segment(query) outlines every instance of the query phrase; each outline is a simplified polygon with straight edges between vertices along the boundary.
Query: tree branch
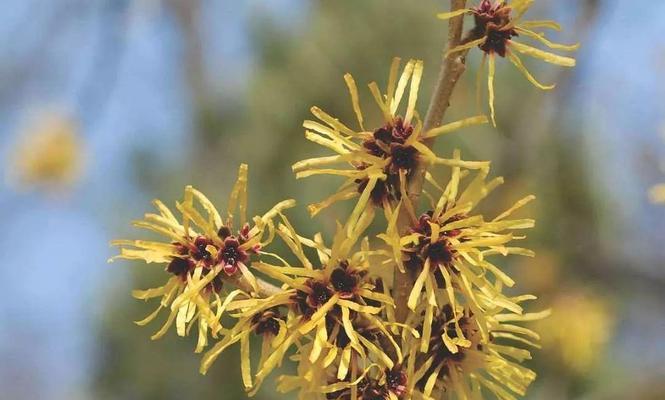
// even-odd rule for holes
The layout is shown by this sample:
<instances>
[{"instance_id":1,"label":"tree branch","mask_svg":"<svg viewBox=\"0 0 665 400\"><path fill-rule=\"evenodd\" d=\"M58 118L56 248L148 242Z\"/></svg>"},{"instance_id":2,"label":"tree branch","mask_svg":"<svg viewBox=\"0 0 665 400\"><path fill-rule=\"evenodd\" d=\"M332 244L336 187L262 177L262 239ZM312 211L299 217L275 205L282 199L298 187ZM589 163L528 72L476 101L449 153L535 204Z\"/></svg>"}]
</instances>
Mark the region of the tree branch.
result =
<instances>
[{"instance_id":1,"label":"tree branch","mask_svg":"<svg viewBox=\"0 0 665 400\"><path fill-rule=\"evenodd\" d=\"M450 54L447 58L444 54L438 80L430 102L429 108L424 121L423 131L425 132L442 124L443 118L450 104L450 100L457 83L466 69L465 58L469 50ZM416 278L414 270L402 274L396 266L395 268L393 289L396 306L396 319L402 323L408 315L407 300ZM415 206L422 191L427 165L420 162L417 168L411 177L408 185L409 201ZM449 26L447 49L452 49L462 42L463 23L464 15L450 19ZM411 226L411 222L407 213L403 212L399 214L398 229L400 235L407 233ZM466 0L451 0L451 11L462 9L466 7ZM434 145L435 138L425 139L424 143L430 148Z\"/></svg>"},{"instance_id":2,"label":"tree branch","mask_svg":"<svg viewBox=\"0 0 665 400\"><path fill-rule=\"evenodd\" d=\"M229 276L224 277L224 282L227 282L235 286L245 292L248 293L256 292L250 282L239 270L236 274ZM258 287L258 291L257 293L260 297L265 298L283 292L283 290L279 287L261 279L262 278L256 278L256 282Z\"/></svg>"},{"instance_id":3,"label":"tree branch","mask_svg":"<svg viewBox=\"0 0 665 400\"><path fill-rule=\"evenodd\" d=\"M458 81L466 69L465 58L468 51L458 52L447 57L444 55L436 88L432 95L429 108L425 118L423 130L426 131L441 125L444 116L450 104L450 99ZM448 50L457 46L462 42L463 22L464 15L451 19L449 23L448 44ZM462 9L466 6L466 0L451 0L451 11ZM433 145L434 139L429 139L426 144L431 147Z\"/></svg>"}]
</instances>

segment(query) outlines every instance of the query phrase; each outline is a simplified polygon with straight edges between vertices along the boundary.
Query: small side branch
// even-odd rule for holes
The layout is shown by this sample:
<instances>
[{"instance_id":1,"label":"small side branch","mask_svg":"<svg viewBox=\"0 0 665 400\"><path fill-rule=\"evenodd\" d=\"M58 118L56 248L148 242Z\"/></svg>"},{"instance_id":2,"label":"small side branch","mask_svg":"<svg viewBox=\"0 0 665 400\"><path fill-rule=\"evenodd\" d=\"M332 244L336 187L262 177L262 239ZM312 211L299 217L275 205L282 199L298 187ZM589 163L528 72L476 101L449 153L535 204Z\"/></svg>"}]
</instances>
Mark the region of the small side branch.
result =
<instances>
[{"instance_id":1,"label":"small side branch","mask_svg":"<svg viewBox=\"0 0 665 400\"><path fill-rule=\"evenodd\" d=\"M255 291L250 281L239 272L231 276L223 278L225 282L228 282L238 288L247 293L251 293ZM256 278L256 282L258 289L257 295L264 298L283 292L281 288L259 278Z\"/></svg>"},{"instance_id":2,"label":"small side branch","mask_svg":"<svg viewBox=\"0 0 665 400\"><path fill-rule=\"evenodd\" d=\"M447 57L444 55L436 88L432 95L429 108L424 123L424 130L426 131L441 125L445 114L450 104L450 100L457 83L466 69L465 58L469 50L453 53ZM463 15L451 19L449 23L448 43L446 48L451 49L462 43L463 21ZM466 6L466 0L451 0L451 11L462 9ZM428 146L433 145L433 140L429 140Z\"/></svg>"}]
</instances>

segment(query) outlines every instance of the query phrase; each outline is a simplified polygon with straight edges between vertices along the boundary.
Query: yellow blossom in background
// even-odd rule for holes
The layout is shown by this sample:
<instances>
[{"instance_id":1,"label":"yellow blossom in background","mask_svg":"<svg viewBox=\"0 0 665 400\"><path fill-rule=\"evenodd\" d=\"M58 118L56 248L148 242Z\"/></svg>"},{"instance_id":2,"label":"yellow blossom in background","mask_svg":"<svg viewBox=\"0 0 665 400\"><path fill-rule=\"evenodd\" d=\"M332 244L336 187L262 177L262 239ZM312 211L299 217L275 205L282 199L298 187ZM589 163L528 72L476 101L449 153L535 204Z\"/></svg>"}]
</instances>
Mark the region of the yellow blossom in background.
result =
<instances>
[{"instance_id":1,"label":"yellow blossom in background","mask_svg":"<svg viewBox=\"0 0 665 400\"><path fill-rule=\"evenodd\" d=\"M661 204L665 204L665 183L655 185L650 188L648 195L649 199L652 203ZM665 139L665 124L663 124L660 129L660 134L661 138Z\"/></svg>"},{"instance_id":2,"label":"yellow blossom in background","mask_svg":"<svg viewBox=\"0 0 665 400\"><path fill-rule=\"evenodd\" d=\"M464 14L473 16L475 25L461 45L449 50L448 54L464 51L477 47L483 52L483 61L479 70L479 81L486 62L488 66L488 76L487 81L490 113L493 124L496 125L495 119L494 98L495 56L505 57L535 86L544 90L552 90L556 85L546 85L539 82L525 67L518 53L539 59L549 63L565 67L573 67L576 63L575 59L558 55L514 40L514 38L520 36L532 39L551 49L565 51L576 51L580 45L565 45L552 42L547 38L544 32L535 31L539 29L551 29L557 31L561 30L560 25L553 21L545 20L524 21L523 17L533 4L535 0L515 0L510 2L499 0L481 0L476 7L438 14L438 18L446 20Z\"/></svg>"},{"instance_id":3,"label":"yellow blossom in background","mask_svg":"<svg viewBox=\"0 0 665 400\"><path fill-rule=\"evenodd\" d=\"M57 192L66 190L74 185L82 175L84 160L84 148L75 120L61 113L49 112L41 115L31 122L22 133L9 159L9 163L6 167L8 172L8 179L17 186L25 188L35 187Z\"/></svg>"},{"instance_id":4,"label":"yellow blossom in background","mask_svg":"<svg viewBox=\"0 0 665 400\"><path fill-rule=\"evenodd\" d=\"M186 187L183 201L176 204L180 219L158 199L153 202L158 212L145 214L144 219L134 222L134 226L154 232L164 237L167 241L139 240L116 240L111 243L120 248L120 254L109 261L120 258L165 265L165 272L170 276L165 285L147 290L136 290L132 293L135 298L144 300L159 298L160 302L156 310L136 324L146 325L157 317L162 309L168 309L168 319L151 339L157 339L163 336L174 323L179 336L185 336L194 325L198 323L199 335L196 351L201 351L206 346L209 328L214 338L223 329L220 319L228 302L240 293L236 291L229 293L224 287L224 282L228 280L235 282L242 279L248 283L250 291L259 292L255 277L248 267L251 255L260 255L263 249L274 237L273 217L282 210L295 205L292 200L283 201L262 216L247 220L247 165L243 164L239 170L238 179L229 198L227 213L222 216L206 196L190 186Z\"/></svg>"},{"instance_id":5,"label":"yellow blossom in background","mask_svg":"<svg viewBox=\"0 0 665 400\"><path fill-rule=\"evenodd\" d=\"M307 139L333 151L336 155L304 160L292 165L297 178L323 174L343 176L347 179L334 194L323 201L308 207L313 216L335 202L360 196L356 207L359 211L369 204L388 209L390 203L405 197L407 181L420 163L481 168L488 163L446 159L438 157L422 142L464 127L488 122L486 116L477 116L443 125L425 132L416 109L419 87L423 71L423 63L419 60L409 60L399 76L400 58L395 58L391 66L386 92L382 93L375 82L369 83L369 89L383 117L382 125L377 128L367 127L361 109L358 89L352 76L348 73L344 76L357 119L357 128L353 129L316 107L310 109L318 121L306 120L304 124ZM399 111L402 98L406 98L406 107L402 115Z\"/></svg>"},{"instance_id":6,"label":"yellow blossom in background","mask_svg":"<svg viewBox=\"0 0 665 400\"><path fill-rule=\"evenodd\" d=\"M660 184L652 187L649 192L649 197L651 202L656 203L665 203L665 184Z\"/></svg>"},{"instance_id":7,"label":"yellow blossom in background","mask_svg":"<svg viewBox=\"0 0 665 400\"><path fill-rule=\"evenodd\" d=\"M533 329L541 335L544 351L574 373L582 376L587 375L594 365L605 352L605 348L611 338L614 327L615 319L610 306L602 296L577 290L562 293L550 303L552 313L550 317L537 322Z\"/></svg>"}]
</instances>

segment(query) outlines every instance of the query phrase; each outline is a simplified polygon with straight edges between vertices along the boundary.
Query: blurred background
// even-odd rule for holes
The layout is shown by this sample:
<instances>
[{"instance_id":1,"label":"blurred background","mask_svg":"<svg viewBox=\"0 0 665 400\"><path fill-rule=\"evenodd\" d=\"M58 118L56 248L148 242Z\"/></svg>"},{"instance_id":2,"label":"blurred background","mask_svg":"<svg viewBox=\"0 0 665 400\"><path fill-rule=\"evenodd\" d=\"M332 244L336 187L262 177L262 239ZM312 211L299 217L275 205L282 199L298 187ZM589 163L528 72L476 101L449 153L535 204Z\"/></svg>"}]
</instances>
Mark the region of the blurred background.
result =
<instances>
[{"instance_id":1,"label":"blurred background","mask_svg":"<svg viewBox=\"0 0 665 400\"><path fill-rule=\"evenodd\" d=\"M131 229L130 222L149 210L152 197L172 205L190 183L222 207L241 161L250 163L250 208L259 214L275 202L293 196L303 205L321 198L340 182L332 178L295 181L289 165L300 159L325 152L303 139L302 121L314 104L347 121L355 121L342 76L350 71L361 86L376 79L383 88L392 56L423 58L426 66L418 110L424 114L438 68L447 25L433 16L448 7L448 1L368 0L235 0L4 0L0 16L0 219L4 228L0 234L1 273L7 279L0 293L0 399L243 399L234 349L204 377L198 374L199 356L192 353L193 341L178 339L173 331L157 343L149 340L152 330L133 325L154 306L131 299L131 288L156 286L165 277L159 266L105 261L115 253L107 244L113 238L138 238L145 234ZM499 62L497 90L498 130L477 127L443 138L436 145L442 155L459 146L468 159L493 159L493 174L505 176L507 182L482 209L492 216L529 192L540 199L526 210L539 221L527 242L539 253L535 259L508 259L502 264L514 275L519 291L539 295L538 307L553 307L553 316L538 325L544 344L531 364L540 376L527 395L529 399L664 399L665 391L665 206L649 202L649 188L665 180L665 82L665 18L665 3L648 0L541 0L527 16L533 19L555 18L567 29L552 37L561 42L582 42L577 69L563 70L528 61L528 66L543 82L559 82L554 93L535 90L508 62ZM475 70L479 62L478 52L472 52L469 71L458 88L446 120L475 115ZM347 208L339 205L312 221L301 207L289 213L304 233L329 232ZM268 382L257 398L276 399ZM369 107L372 97L364 90L360 100Z\"/></svg>"}]
</instances>

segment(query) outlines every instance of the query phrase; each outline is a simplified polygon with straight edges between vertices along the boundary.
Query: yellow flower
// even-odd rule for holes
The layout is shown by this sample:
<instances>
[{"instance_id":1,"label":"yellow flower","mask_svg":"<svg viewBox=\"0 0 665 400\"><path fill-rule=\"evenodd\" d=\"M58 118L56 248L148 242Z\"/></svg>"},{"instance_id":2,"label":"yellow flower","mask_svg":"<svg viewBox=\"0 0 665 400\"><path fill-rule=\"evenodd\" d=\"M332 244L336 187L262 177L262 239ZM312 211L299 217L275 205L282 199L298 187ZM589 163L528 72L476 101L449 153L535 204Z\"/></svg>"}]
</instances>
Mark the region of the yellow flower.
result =
<instances>
[{"instance_id":1,"label":"yellow flower","mask_svg":"<svg viewBox=\"0 0 665 400\"><path fill-rule=\"evenodd\" d=\"M291 358L297 363L297 370L295 375L282 375L277 378L277 391L280 393L289 393L296 390L298 391L298 400L310 399L323 400L328 393L334 393L337 388L333 387L328 390L327 382L336 381L336 371L331 371L326 368L321 368L320 363L312 363L307 355L311 353L313 349L313 343L309 342L300 348L297 354Z\"/></svg>"},{"instance_id":2,"label":"yellow flower","mask_svg":"<svg viewBox=\"0 0 665 400\"><path fill-rule=\"evenodd\" d=\"M287 393L299 389L298 399L343 400L351 399L364 400L396 400L409 398L404 396L407 388L407 376L402 366L396 366L391 369L382 369L377 365L362 372L353 373L345 380L339 380L327 370L303 360L299 356L298 374L293 376L285 375L278 378L278 392ZM307 354L311 349L311 345L302 348L301 354ZM312 382L331 382L324 385L313 385Z\"/></svg>"},{"instance_id":3,"label":"yellow flower","mask_svg":"<svg viewBox=\"0 0 665 400\"><path fill-rule=\"evenodd\" d=\"M48 114L42 116L29 127L14 150L11 164L7 169L10 174L9 179L22 186L38 186L50 190L60 190L72 186L80 177L83 165L83 147L78 133L76 124L72 119L60 114Z\"/></svg>"},{"instance_id":4,"label":"yellow flower","mask_svg":"<svg viewBox=\"0 0 665 400\"><path fill-rule=\"evenodd\" d=\"M407 386L407 398L426 398L482 399L484 390L503 400L514 400L516 395L523 396L536 375L533 371L521 365L523 361L531 359L530 351L519 347L525 345L536 348L540 347L536 342L539 338L538 333L513 323L537 320L548 316L548 312L518 314L493 305L492 300L478 292L478 297L485 302L488 309L484 314L476 314L467 307L459 307L455 313L450 305L444 306L434 320L433 331L428 352L423 355L420 351L421 343L416 337L406 336L403 346L407 363L406 374L409 378ZM464 344L454 345L446 337L465 337ZM529 295L510 299L516 303L535 298Z\"/></svg>"},{"instance_id":5,"label":"yellow flower","mask_svg":"<svg viewBox=\"0 0 665 400\"><path fill-rule=\"evenodd\" d=\"M652 203L665 203L665 184L659 184L652 187L649 192L649 197Z\"/></svg>"},{"instance_id":6,"label":"yellow flower","mask_svg":"<svg viewBox=\"0 0 665 400\"><path fill-rule=\"evenodd\" d=\"M508 219L512 213L535 198L529 195L518 201L510 208L488 222L482 215L473 214L474 209L487 195L503 182L501 177L486 181L490 168L480 169L463 189L461 184L462 180L472 174L453 166L452 178L445 188L440 187L428 174L427 179L441 194L437 201L431 198L431 209L416 220L412 220L411 231L400 237L396 227L397 211L390 216L387 232L378 236L391 246L394 260L402 271L408 269L418 275L408 299L408 308L415 312L419 306L425 305L424 329L421 341L421 349L424 353L428 349L434 310L450 303L455 311L459 294L475 314L482 315L484 308L475 294L477 289L490 299L491 303L518 313L522 312L521 307L501 293L502 285L513 286L514 281L489 260L496 255L506 256L511 254L533 256L533 252L527 249L508 245L514 240L522 238L512 232L535 226L533 219ZM465 338L461 334L455 339L449 338L454 345L457 340L464 342ZM455 151L453 159L459 159L459 152Z\"/></svg>"},{"instance_id":7,"label":"yellow flower","mask_svg":"<svg viewBox=\"0 0 665 400\"><path fill-rule=\"evenodd\" d=\"M576 63L575 59L558 55L514 40L514 37L523 36L537 41L551 49L566 51L576 51L580 44L566 45L554 43L547 39L544 33L535 31L532 29L552 29L558 31L562 29L555 21L523 21L523 16L533 4L533 0L515 0L510 3L499 0L481 0L477 7L439 14L437 18L446 19L465 14L474 16L475 25L461 45L449 50L448 54L465 51L477 46L484 52L483 63L479 71L479 77L483 70L485 62L488 61L488 82L489 104L492 122L495 126L494 93L495 63L495 56L507 57L516 68L535 86L544 90L554 89L555 85L545 85L537 81L530 72L526 69L517 53L537 58L549 63L565 67L573 67Z\"/></svg>"},{"instance_id":8,"label":"yellow flower","mask_svg":"<svg viewBox=\"0 0 665 400\"><path fill-rule=\"evenodd\" d=\"M292 265L279 256L273 254L280 264L274 265L262 260L252 263L252 269L281 283L282 292L264 299L250 298L233 300L228 306L228 310L238 310L241 319L247 320L268 310L285 315L284 335L270 350L270 355L262 358L254 384L248 374L245 380L246 387L255 391L268 374L281 364L287 351L295 345L299 350L298 362L312 365L294 380L284 377L280 386L283 390L321 390L331 384L323 371L328 371L340 381L353 379L375 366L385 369L392 369L401 359L398 345L388 330L393 328L383 317L386 309L395 306L377 279L370 258L381 255L385 259L385 252L369 250L368 240L363 240L359 250L355 250L356 243L373 218L369 211L357 221L352 220L344 226L339 226L331 247L326 247L320 234L310 240L298 235L284 216L277 232L298 259L298 265ZM231 338L220 341L204 355L200 371L205 373L213 362L235 339ZM236 337L246 335L247 330L237 326L232 334ZM318 254L317 260L312 261L305 252L306 247ZM388 353L396 355L394 360ZM390 348L383 347L386 342Z\"/></svg>"},{"instance_id":9,"label":"yellow flower","mask_svg":"<svg viewBox=\"0 0 665 400\"><path fill-rule=\"evenodd\" d=\"M544 347L548 354L567 368L579 375L586 375L602 355L613 331L614 319L609 306L602 297L578 291L573 291L558 296L552 303L552 316L537 323L534 329L541 334Z\"/></svg>"},{"instance_id":10,"label":"yellow flower","mask_svg":"<svg viewBox=\"0 0 665 400\"><path fill-rule=\"evenodd\" d=\"M200 369L201 374L205 374L211 365L222 352L234 344L240 342L240 359L241 375L244 387L252 395L259 389L261 381L254 383L252 376L250 342L251 334L262 336L262 344L259 365L265 365L266 361L284 342L288 333L293 330L293 322L288 320L288 316L281 313L279 306L289 299L288 293L281 293L268 298L257 298L236 289L226 299L222 307L227 311L232 312L242 310L231 315L236 319L231 329L220 329L220 339L211 350L204 355Z\"/></svg>"},{"instance_id":11,"label":"yellow flower","mask_svg":"<svg viewBox=\"0 0 665 400\"><path fill-rule=\"evenodd\" d=\"M135 221L134 226L152 231L165 237L168 241L132 240L116 240L111 243L120 247L120 254L109 261L119 258L164 264L170 276L165 285L151 289L133 291L133 296L140 299L162 298L156 310L137 324L144 325L154 320L162 309L170 308L169 316L162 327L151 339L157 339L164 335L175 321L178 335L185 336L194 324L198 321L199 335L196 351L200 352L207 343L207 332L210 327L214 336L222 329L220 319L228 302L238 295L238 290L226 296L223 286L225 280L237 281L242 278L249 283L251 291L258 291L256 279L247 266L251 254L262 254L262 248L270 242L274 235L273 217L282 210L295 205L292 200L283 201L261 217L254 217L250 224L247 220L247 165L240 166L238 179L229 198L227 213L224 220L213 204L200 192L190 186L186 187L184 201L175 204L182 217L180 221L159 199L153 202L159 214L147 213L143 220Z\"/></svg>"},{"instance_id":12,"label":"yellow flower","mask_svg":"<svg viewBox=\"0 0 665 400\"><path fill-rule=\"evenodd\" d=\"M336 155L304 160L292 165L298 179L319 174L341 175L347 179L336 193L323 201L309 206L309 211L314 215L335 202L360 196L356 209L364 209L368 203L384 208L390 203L404 197L406 190L406 182L420 162L433 164L454 165L469 168L479 168L487 164L438 158L422 141L471 125L486 123L486 116L478 116L443 125L425 132L415 109L421 77L423 72L423 63L419 60L409 60L398 80L400 58L395 58L391 66L386 93L382 94L375 81L368 85L383 118L383 124L375 129L368 130L361 110L357 86L350 73L344 76L350 95L358 126L356 131L315 106L310 110L319 121L305 120L306 138L333 151ZM407 104L403 115L398 110L409 85ZM333 168L341 164L344 168Z\"/></svg>"}]
</instances>

